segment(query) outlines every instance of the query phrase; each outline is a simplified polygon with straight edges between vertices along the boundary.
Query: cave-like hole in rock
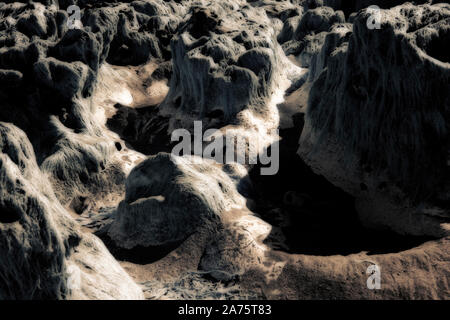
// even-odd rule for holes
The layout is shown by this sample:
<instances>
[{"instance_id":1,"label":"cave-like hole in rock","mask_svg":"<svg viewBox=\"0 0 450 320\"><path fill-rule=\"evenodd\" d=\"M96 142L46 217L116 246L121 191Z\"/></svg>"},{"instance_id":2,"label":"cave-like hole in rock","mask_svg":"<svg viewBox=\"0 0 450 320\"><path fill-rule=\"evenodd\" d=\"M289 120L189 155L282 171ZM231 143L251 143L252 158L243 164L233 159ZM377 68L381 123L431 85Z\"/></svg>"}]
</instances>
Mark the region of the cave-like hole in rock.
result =
<instances>
[{"instance_id":1,"label":"cave-like hole in rock","mask_svg":"<svg viewBox=\"0 0 450 320\"><path fill-rule=\"evenodd\" d=\"M100 231L95 234L103 241L105 245L109 250L112 255L119 261L124 261L136 264L144 265L153 263L165 257L171 252L180 246L185 240L178 241L159 246L150 246L146 247L142 246L136 246L130 249L121 248L107 235Z\"/></svg>"},{"instance_id":2,"label":"cave-like hole in rock","mask_svg":"<svg viewBox=\"0 0 450 320\"><path fill-rule=\"evenodd\" d=\"M250 172L250 177L253 181L256 204L255 212L264 220L273 226L271 234L265 239L265 243L274 249L292 253L327 256L332 255L345 255L366 252L370 254L379 254L400 252L418 246L431 239L424 237L403 236L390 232L368 230L361 225L355 207L355 199L351 196L333 185L323 177L315 174L302 160L297 153L299 139L303 125L301 121L295 128L285 129L280 129L280 166L277 175L260 175L260 165L255 166Z\"/></svg>"},{"instance_id":3,"label":"cave-like hole in rock","mask_svg":"<svg viewBox=\"0 0 450 320\"><path fill-rule=\"evenodd\" d=\"M76 213L79 215L81 215L88 207L87 198L83 196L78 196L73 198L70 204L70 208Z\"/></svg>"},{"instance_id":4,"label":"cave-like hole in rock","mask_svg":"<svg viewBox=\"0 0 450 320\"><path fill-rule=\"evenodd\" d=\"M118 134L125 142L128 148L133 149L147 155L156 154L159 152L170 152L176 142L171 142L170 135L166 132L168 131L169 119L158 114L158 106L152 106L137 108L133 108L117 104L116 107L117 111L115 115L107 120L107 127Z\"/></svg>"},{"instance_id":5,"label":"cave-like hole in rock","mask_svg":"<svg viewBox=\"0 0 450 320\"><path fill-rule=\"evenodd\" d=\"M14 207L15 206L4 205L0 205L0 223L13 223L18 221L21 217L21 213L19 209Z\"/></svg>"}]
</instances>

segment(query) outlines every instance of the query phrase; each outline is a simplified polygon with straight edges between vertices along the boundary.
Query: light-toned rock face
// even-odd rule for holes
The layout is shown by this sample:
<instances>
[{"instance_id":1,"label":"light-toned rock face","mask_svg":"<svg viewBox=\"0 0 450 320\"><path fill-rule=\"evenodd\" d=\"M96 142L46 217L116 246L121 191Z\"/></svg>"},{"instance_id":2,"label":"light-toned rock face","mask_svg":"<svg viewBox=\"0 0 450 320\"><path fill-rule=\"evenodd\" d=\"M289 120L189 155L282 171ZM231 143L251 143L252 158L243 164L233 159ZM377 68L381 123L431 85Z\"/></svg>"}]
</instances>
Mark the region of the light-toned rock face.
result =
<instances>
[{"instance_id":1,"label":"light-toned rock face","mask_svg":"<svg viewBox=\"0 0 450 320\"><path fill-rule=\"evenodd\" d=\"M274 31L270 26L269 21L263 10L255 10L250 7L246 10L240 11L233 10L234 7L242 7L244 3L236 1L213 6L209 9L199 7L193 10L191 16L181 27L174 39L172 45L174 68L171 86L166 102L200 119L216 110L221 111L226 122L235 117L238 112L250 105L264 105L264 100L268 96L280 67L276 61L277 57L276 53L277 45L274 39Z\"/></svg>"},{"instance_id":2,"label":"light-toned rock face","mask_svg":"<svg viewBox=\"0 0 450 320\"><path fill-rule=\"evenodd\" d=\"M134 1L48 0L0 2L0 299L352 299L449 299L449 142L448 138L450 69L448 51L450 6L442 1L415 1L428 5L406 4L402 1L276 0L140 0ZM171 132L179 127L193 133L194 121L202 121L203 130L215 128L218 135L245 139L245 155L250 156L250 145L258 144L257 154L270 145L281 161L275 176L260 176L260 164L220 163L190 155L172 155ZM382 7L380 29L368 29L369 5ZM380 272L381 287L373 291L367 281L373 271ZM79 5L81 18L71 30L70 5Z\"/></svg>"},{"instance_id":3,"label":"light-toned rock face","mask_svg":"<svg viewBox=\"0 0 450 320\"><path fill-rule=\"evenodd\" d=\"M82 232L80 228L58 201L46 176L42 173L37 165L32 146L23 131L10 124L0 123L0 146L1 152L0 177L1 189L0 212L0 254L2 258L0 266L0 299L142 299L142 291L130 278L110 254L102 242L95 236Z\"/></svg>"},{"instance_id":4,"label":"light-toned rock face","mask_svg":"<svg viewBox=\"0 0 450 320\"><path fill-rule=\"evenodd\" d=\"M0 219L2 264L1 268L2 280L0 284L0 297L4 299L11 298L22 299L45 298L62 298L68 295L69 291L64 274L66 253L70 238L76 242L80 241L78 235L70 229L75 228L75 221L70 221L63 236L58 230L58 225L64 221L59 215L58 209L62 209L51 192L51 188L46 184L35 160L33 150L24 133L12 125L2 123L0 127L1 137L1 210ZM35 292L35 287L40 281L43 285L42 290Z\"/></svg>"},{"instance_id":5,"label":"light-toned rock face","mask_svg":"<svg viewBox=\"0 0 450 320\"><path fill-rule=\"evenodd\" d=\"M171 43L173 68L173 73L168 94L161 106L161 114L170 115L172 126L188 127L187 123L193 119L202 120L207 124L219 119L222 125L239 122L254 125L248 117L257 117L269 122L276 121L276 115L270 102L289 80L300 71L285 57L277 40L278 30L266 12L267 9L270 15L270 6L253 6L245 1L234 0L225 2L207 1L202 5L194 3L187 18L181 24ZM298 14L291 5L277 9L286 15L291 11Z\"/></svg>"}]
</instances>

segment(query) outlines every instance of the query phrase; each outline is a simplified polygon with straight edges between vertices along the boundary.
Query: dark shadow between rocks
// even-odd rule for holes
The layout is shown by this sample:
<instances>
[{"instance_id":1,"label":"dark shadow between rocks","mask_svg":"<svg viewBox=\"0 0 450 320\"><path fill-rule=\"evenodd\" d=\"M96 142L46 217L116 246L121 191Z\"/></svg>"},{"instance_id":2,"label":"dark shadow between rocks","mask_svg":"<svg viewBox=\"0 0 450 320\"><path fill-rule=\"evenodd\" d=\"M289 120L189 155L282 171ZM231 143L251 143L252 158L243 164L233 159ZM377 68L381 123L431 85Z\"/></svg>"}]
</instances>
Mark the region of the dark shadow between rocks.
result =
<instances>
[{"instance_id":1,"label":"dark shadow between rocks","mask_svg":"<svg viewBox=\"0 0 450 320\"><path fill-rule=\"evenodd\" d=\"M144 154L148 155L155 154L159 152L170 152L174 147L167 132L169 122L169 118L158 115L158 106L152 106L140 108L132 108L116 103L117 113L107 121L107 127L118 134L126 143L128 147Z\"/></svg>"},{"instance_id":2,"label":"dark shadow between rocks","mask_svg":"<svg viewBox=\"0 0 450 320\"><path fill-rule=\"evenodd\" d=\"M426 52L429 56L445 63L450 63L450 52L447 48L450 41L450 29L446 29L448 30L442 31L440 35L430 35L429 38L420 45L421 49Z\"/></svg>"},{"instance_id":3,"label":"dark shadow between rocks","mask_svg":"<svg viewBox=\"0 0 450 320\"><path fill-rule=\"evenodd\" d=\"M131 249L127 249L119 247L111 240L109 236L101 232L95 233L104 243L110 252L117 260L129 262L142 265L150 264L160 260L165 257L171 252L179 247L186 239L179 241L167 244L160 246L151 246L147 247L141 246L137 246Z\"/></svg>"},{"instance_id":4,"label":"dark shadow between rocks","mask_svg":"<svg viewBox=\"0 0 450 320\"><path fill-rule=\"evenodd\" d=\"M21 217L21 213L18 208L15 207L10 204L6 205L0 205L0 223L13 223L19 221Z\"/></svg>"},{"instance_id":5,"label":"dark shadow between rocks","mask_svg":"<svg viewBox=\"0 0 450 320\"><path fill-rule=\"evenodd\" d=\"M359 221L355 206L355 199L351 196L333 185L322 176L316 175L303 161L297 154L299 140L304 124L303 117L298 115L294 119L294 128L280 129L280 165L278 173L272 176L267 176L260 175L261 165L257 165L251 169L249 174L254 186L256 205L254 210L261 218L275 227L264 243L273 249L292 253L324 256L335 255L346 255L364 252L371 254L382 254L399 252L416 247L432 238L404 236L387 231L375 231L364 228ZM280 230L282 235L280 240Z\"/></svg>"}]
</instances>

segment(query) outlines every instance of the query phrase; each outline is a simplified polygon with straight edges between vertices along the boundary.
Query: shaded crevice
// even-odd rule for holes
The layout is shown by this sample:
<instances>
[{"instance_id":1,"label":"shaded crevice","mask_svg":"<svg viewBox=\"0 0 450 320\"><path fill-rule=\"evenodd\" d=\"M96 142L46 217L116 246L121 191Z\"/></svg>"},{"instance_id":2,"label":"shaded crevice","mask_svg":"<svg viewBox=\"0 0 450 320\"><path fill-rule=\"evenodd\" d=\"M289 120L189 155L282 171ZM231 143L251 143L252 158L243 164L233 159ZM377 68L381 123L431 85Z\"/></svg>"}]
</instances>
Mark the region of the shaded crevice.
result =
<instances>
[{"instance_id":1,"label":"shaded crevice","mask_svg":"<svg viewBox=\"0 0 450 320\"><path fill-rule=\"evenodd\" d=\"M7 205L0 205L0 223L12 223L16 222L20 220L22 214L20 210L11 204Z\"/></svg>"},{"instance_id":2,"label":"shaded crevice","mask_svg":"<svg viewBox=\"0 0 450 320\"><path fill-rule=\"evenodd\" d=\"M390 231L376 231L367 229L361 225L355 207L355 198L333 185L322 176L315 174L297 154L299 140L303 126L303 115L299 113L294 120L295 127L288 129L280 129L280 170L275 176L265 176L259 175L261 165L257 165L251 170L250 174L255 190L256 207L254 211L264 220L275 227L264 242L273 249L292 253L324 256L335 255L346 255L364 252L371 254L381 254L398 252L416 247L433 238L427 237L402 236Z\"/></svg>"},{"instance_id":3,"label":"shaded crevice","mask_svg":"<svg viewBox=\"0 0 450 320\"><path fill-rule=\"evenodd\" d=\"M158 115L158 108L154 106L139 108L135 108L127 107L116 103L117 113L107 121L107 127L118 134L126 143L128 147L146 155L155 154L159 152L170 152L173 146L168 133L169 118Z\"/></svg>"},{"instance_id":4,"label":"shaded crevice","mask_svg":"<svg viewBox=\"0 0 450 320\"><path fill-rule=\"evenodd\" d=\"M150 264L160 260L165 257L171 252L180 246L186 239L174 242L159 246L150 246L146 247L142 246L136 246L132 249L128 249L122 248L116 245L114 241L107 235L100 231L95 234L102 240L109 251L117 260L129 262L142 265Z\"/></svg>"},{"instance_id":5,"label":"shaded crevice","mask_svg":"<svg viewBox=\"0 0 450 320\"><path fill-rule=\"evenodd\" d=\"M423 51L431 57L443 62L450 63L450 52L447 48L450 41L450 28L437 35L430 35L431 39L427 39L425 43L419 41L419 45Z\"/></svg>"}]
</instances>

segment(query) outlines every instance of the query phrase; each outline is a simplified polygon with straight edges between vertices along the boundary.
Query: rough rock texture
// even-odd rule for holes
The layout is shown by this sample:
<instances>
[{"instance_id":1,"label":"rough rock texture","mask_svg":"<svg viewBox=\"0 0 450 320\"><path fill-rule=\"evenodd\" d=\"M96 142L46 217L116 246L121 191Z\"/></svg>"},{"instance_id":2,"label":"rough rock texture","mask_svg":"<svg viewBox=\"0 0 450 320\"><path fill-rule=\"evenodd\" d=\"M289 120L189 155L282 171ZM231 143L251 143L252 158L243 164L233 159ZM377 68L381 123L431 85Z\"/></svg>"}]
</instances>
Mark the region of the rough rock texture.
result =
<instances>
[{"instance_id":1,"label":"rough rock texture","mask_svg":"<svg viewBox=\"0 0 450 320\"><path fill-rule=\"evenodd\" d=\"M352 34L337 31L328 35L321 52L317 55L311 76L314 80L309 97L305 129L301 138L300 154L315 170L343 189L357 197L357 205L363 222L368 225L390 228L398 232L418 235L423 234L440 236L448 232L448 169L449 77L449 61L444 49L449 33L450 8L447 4L415 6L407 4L383 12L381 30L371 30L366 27L368 13L362 11L355 18Z\"/></svg>"},{"instance_id":2,"label":"rough rock texture","mask_svg":"<svg viewBox=\"0 0 450 320\"><path fill-rule=\"evenodd\" d=\"M0 297L5 298L27 299L40 298L63 298L69 294L64 262L70 239L73 245L80 240L76 232L71 230L75 228L75 222L70 220L66 222L58 211L63 211L62 207L58 206L50 187L42 177L34 158L33 150L24 134L15 127L2 123L0 127L1 137L1 208L0 220L2 261L1 268ZM59 224L68 224L62 234L55 227ZM36 290L40 283L42 290Z\"/></svg>"},{"instance_id":3,"label":"rough rock texture","mask_svg":"<svg viewBox=\"0 0 450 320\"><path fill-rule=\"evenodd\" d=\"M129 277L109 253L101 241L93 235L82 233L79 227L55 197L48 179L40 170L36 162L33 149L23 132L11 124L0 123L0 150L0 181L1 185L0 210L0 254L2 258L0 266L0 299L142 299L142 291Z\"/></svg>"},{"instance_id":4,"label":"rough rock texture","mask_svg":"<svg viewBox=\"0 0 450 320\"><path fill-rule=\"evenodd\" d=\"M12 122L26 132L35 150L38 163L43 170L51 174L51 181L57 185L65 185L63 193L56 193L63 204L82 194L95 194L106 185L111 185L103 191L115 192L120 187L109 184L112 170L117 177L121 175L120 170L115 169L110 156L115 150L113 141L106 139L102 133L101 124L93 117L98 107L93 105L89 99L95 87L95 81L99 66L105 59L111 39L103 40L102 32L82 29L67 30L67 13L54 6L46 7L40 3L23 4L15 2L0 5L0 15L9 17L1 22L0 37L3 44L0 49L0 69L4 79L14 79L10 86L0 88L0 94L3 106L0 112L1 120ZM88 18L88 12L83 17Z\"/></svg>"},{"instance_id":5,"label":"rough rock texture","mask_svg":"<svg viewBox=\"0 0 450 320\"><path fill-rule=\"evenodd\" d=\"M448 275L450 271L448 263L449 253L449 238L427 243L413 249L390 254L370 255L363 253L347 256L338 255L325 257L305 255L295 255L287 256L274 252L265 255L267 260L272 261L257 267L242 276L240 283L251 290L261 290L260 284L264 283L262 290L267 299L344 299L361 300L372 299L376 300L389 299L417 300L424 299L449 299L449 288ZM368 275L367 268L374 264L378 265L381 273L381 290L367 290L367 283Z\"/></svg>"},{"instance_id":6,"label":"rough rock texture","mask_svg":"<svg viewBox=\"0 0 450 320\"><path fill-rule=\"evenodd\" d=\"M13 250L31 250L31 256L24 262L37 267L36 271L30 270L31 279L24 278L9 267L7 285L18 283L18 288L11 287L1 295L5 298L36 298L129 299L142 298L142 291L129 277L111 255L100 240L88 234L81 233L66 209L76 214L95 209L106 203L110 203L123 194L123 187L130 160L124 161L120 157L128 157L129 151L120 147L117 136L105 129L99 101L105 90L100 66L112 55L118 55L124 43L141 54L136 56L128 54L126 62L131 64L145 62L151 57L163 55L164 50L158 47L153 35L137 34L136 10L127 5L113 5L100 9L91 7L93 2L78 2L82 9L82 25L79 29L67 30L68 13L64 10L73 2L33 2L22 3L9 1L0 3L0 94L2 105L0 112L0 119L14 124L23 130L33 146L27 157L35 159L36 172L24 178L22 184L35 186L31 190L47 190L51 197L43 200L41 194L25 195L22 204L19 194L10 195L19 203L4 204L9 211L23 210L34 217L29 222L30 227L18 233L17 225L11 225L8 232L16 232L19 238L28 239L34 248L28 249L28 243L17 243ZM81 286L71 293L67 285L67 274L72 272L81 277ZM48 246L49 240L39 240L39 232L53 238ZM49 288L38 288L41 281L48 283ZM43 201L49 208L43 207L35 201ZM42 265L36 264L41 254ZM46 216L41 225L39 216ZM20 285L27 286L21 293ZM5 143L12 139L9 135ZM39 268L44 269L42 276ZM55 226L54 220L60 221ZM12 136L21 135L15 132ZM40 178L44 174L49 177ZM47 185L46 189L41 184Z\"/></svg>"},{"instance_id":7,"label":"rough rock texture","mask_svg":"<svg viewBox=\"0 0 450 320\"><path fill-rule=\"evenodd\" d=\"M223 280L228 281L237 278L260 264L267 249L263 244L263 240L268 236L271 230L271 226L262 220L252 215L239 212L233 212L224 220L222 225L218 227L217 233L206 246L199 266L200 270L207 271L209 275L218 280Z\"/></svg>"},{"instance_id":8,"label":"rough rock texture","mask_svg":"<svg viewBox=\"0 0 450 320\"><path fill-rule=\"evenodd\" d=\"M422 1L391 8L405 1L365 0L238 0L226 1L200 0L65 0L0 1L0 265L0 299L142 299L141 284L146 298L341 299L449 299L448 186L449 57L444 44L449 43L449 4L420 6L416 3L449 1ZM245 147L262 142L264 149L280 139L280 171L273 176L258 177L260 165L222 165L212 160L168 155L172 128L192 129L194 120L203 120L203 129L218 128L217 134L247 139ZM380 31L367 29L368 5L384 7ZM367 267L375 263L381 268L381 290L367 289ZM81 18L74 29L68 29L70 4L81 7ZM384 232L371 229L390 229L407 236ZM410 235L430 235L441 239L417 238ZM305 163L326 178L316 176ZM297 142L303 129L299 155Z\"/></svg>"},{"instance_id":9,"label":"rough rock texture","mask_svg":"<svg viewBox=\"0 0 450 320\"><path fill-rule=\"evenodd\" d=\"M133 169L126 182L126 197L119 205L113 224L109 229L108 234L119 247L132 248L138 245L146 247L162 245L183 240L193 233L201 225L220 220L221 214L234 206L245 206L244 198L237 191L237 181L233 181L228 174L218 165L200 158L178 157L171 154L159 153L158 155L150 157Z\"/></svg>"},{"instance_id":10,"label":"rough rock texture","mask_svg":"<svg viewBox=\"0 0 450 320\"><path fill-rule=\"evenodd\" d=\"M242 111L247 109L254 114L261 117L270 117L270 109L266 106L285 76L281 71L291 65L284 56L276 39L277 35L265 10L258 7L250 7L243 1L218 2L210 1L207 6L192 8L188 17L182 24L171 42L173 60L173 72L168 95L161 107L163 114L172 114L172 122L178 118L183 122L186 118L205 119L215 113L226 123L236 121L237 115Z\"/></svg>"},{"instance_id":11,"label":"rough rock texture","mask_svg":"<svg viewBox=\"0 0 450 320\"><path fill-rule=\"evenodd\" d=\"M238 165L219 165L210 160L193 157L178 157L170 154L158 153L135 167L128 178L125 200L120 203L111 224L106 226L107 234L114 242L116 246L128 249L139 247L158 247L167 246L175 242L185 240L194 234L207 234L207 239L194 244L204 252L199 262L200 270L219 280L230 280L243 274L258 264L267 249L262 243L271 230L271 226L251 213L247 208L246 200L238 191L245 181L246 170Z\"/></svg>"},{"instance_id":12,"label":"rough rock texture","mask_svg":"<svg viewBox=\"0 0 450 320\"><path fill-rule=\"evenodd\" d=\"M305 11L303 15L293 17L285 21L283 28L278 38L278 40L281 44L286 55L293 55L297 56L301 54L311 55L314 51L321 47L325 34L336 24L340 24L345 23L346 20L343 12L323 5L311 6L304 4ZM307 67L307 63L300 55L300 65L303 67Z\"/></svg>"},{"instance_id":13,"label":"rough rock texture","mask_svg":"<svg viewBox=\"0 0 450 320\"><path fill-rule=\"evenodd\" d=\"M313 44L306 48L299 56L302 62L309 67L309 79L312 83L318 78L321 73L327 66L329 58L336 49L342 46L346 46L352 33L352 26L348 24L337 24L332 27L330 31L326 33L321 33L309 43Z\"/></svg>"},{"instance_id":14,"label":"rough rock texture","mask_svg":"<svg viewBox=\"0 0 450 320\"><path fill-rule=\"evenodd\" d=\"M302 40L305 35L313 33L319 33L324 31L328 31L333 24L338 23L344 23L345 19L344 15L342 11L335 11L329 7L318 7L320 8L313 9L306 11L302 17L293 37L298 40Z\"/></svg>"}]
</instances>

